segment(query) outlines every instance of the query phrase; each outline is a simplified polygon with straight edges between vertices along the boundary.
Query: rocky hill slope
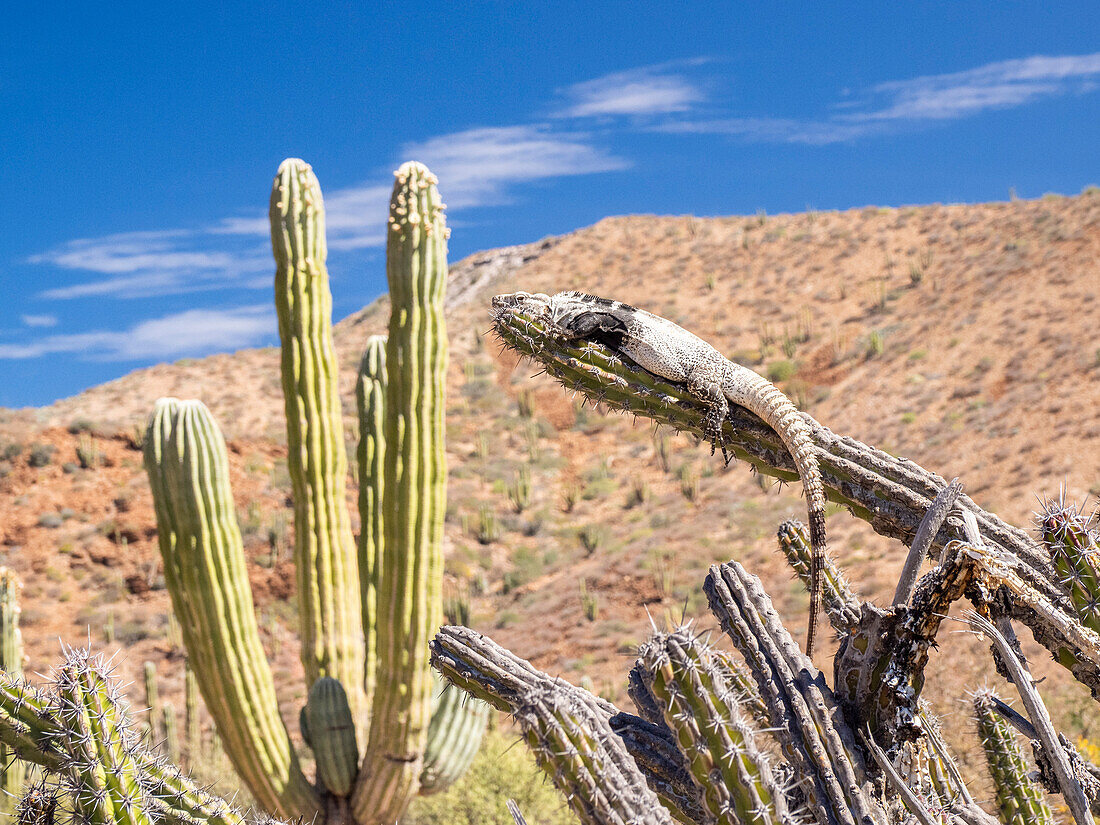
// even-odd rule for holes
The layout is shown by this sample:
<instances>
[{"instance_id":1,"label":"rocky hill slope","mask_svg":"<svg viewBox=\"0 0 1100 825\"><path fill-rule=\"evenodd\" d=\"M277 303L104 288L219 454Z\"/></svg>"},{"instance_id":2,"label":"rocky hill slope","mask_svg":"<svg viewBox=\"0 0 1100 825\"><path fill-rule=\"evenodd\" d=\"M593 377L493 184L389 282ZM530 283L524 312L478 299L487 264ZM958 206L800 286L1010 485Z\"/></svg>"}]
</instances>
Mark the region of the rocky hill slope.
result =
<instances>
[{"instance_id":1,"label":"rocky hill slope","mask_svg":"<svg viewBox=\"0 0 1100 825\"><path fill-rule=\"evenodd\" d=\"M1100 194L979 205L914 207L747 217L616 217L562 237L472 256L452 267L447 318L452 343L448 445L451 476L447 532L448 582L475 593L474 624L545 669L576 680L584 673L622 702L631 648L645 636L651 616L706 616L698 585L708 563L736 556L761 575L793 630L802 633L807 599L774 550L778 522L805 513L799 489L758 484L741 465L728 468L692 440L588 409L485 337L488 298L497 292L578 288L641 305L694 330L734 358L766 374L825 425L961 480L978 503L1025 527L1038 497L1065 493L1077 501L1100 492ZM181 684L180 656L159 571L150 498L132 435L158 396L201 397L218 417L230 442L238 509L252 564L253 586L289 718L305 693L296 661L282 408L276 351L251 350L141 370L40 410L0 413L0 560L26 580L23 617L31 669L42 669L57 657L59 639L125 650L120 668L133 677L146 659L156 662L169 695ZM841 511L829 517L831 549L864 595L886 599L905 553ZM929 679L930 695L944 715L963 714L957 697L993 676L979 645L961 634L936 654ZM367 335L384 331L388 306L383 298L336 325L350 444L354 430L351 391L360 351ZM1100 739L1084 696L1031 646L1066 731ZM972 741L962 723L952 728L956 742ZM518 494L518 480L531 478L529 501Z\"/></svg>"}]
</instances>

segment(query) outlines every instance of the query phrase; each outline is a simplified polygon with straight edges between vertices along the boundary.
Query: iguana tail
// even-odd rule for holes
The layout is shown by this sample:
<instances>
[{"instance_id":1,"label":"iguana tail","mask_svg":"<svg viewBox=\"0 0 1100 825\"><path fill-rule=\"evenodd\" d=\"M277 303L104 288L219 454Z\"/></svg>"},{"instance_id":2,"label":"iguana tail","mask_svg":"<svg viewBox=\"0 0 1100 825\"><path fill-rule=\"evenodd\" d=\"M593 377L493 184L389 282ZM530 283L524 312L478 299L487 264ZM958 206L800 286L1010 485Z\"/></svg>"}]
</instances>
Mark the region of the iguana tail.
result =
<instances>
[{"instance_id":1,"label":"iguana tail","mask_svg":"<svg viewBox=\"0 0 1100 825\"><path fill-rule=\"evenodd\" d=\"M825 517L825 489L818 464L810 431L798 409L783 393L766 379L745 368L745 374L738 383L738 397L729 400L752 411L774 429L791 455L802 482L807 503L812 558L810 568L810 611L806 647L806 655L813 657L817 622L822 595L822 576L827 551Z\"/></svg>"}]
</instances>

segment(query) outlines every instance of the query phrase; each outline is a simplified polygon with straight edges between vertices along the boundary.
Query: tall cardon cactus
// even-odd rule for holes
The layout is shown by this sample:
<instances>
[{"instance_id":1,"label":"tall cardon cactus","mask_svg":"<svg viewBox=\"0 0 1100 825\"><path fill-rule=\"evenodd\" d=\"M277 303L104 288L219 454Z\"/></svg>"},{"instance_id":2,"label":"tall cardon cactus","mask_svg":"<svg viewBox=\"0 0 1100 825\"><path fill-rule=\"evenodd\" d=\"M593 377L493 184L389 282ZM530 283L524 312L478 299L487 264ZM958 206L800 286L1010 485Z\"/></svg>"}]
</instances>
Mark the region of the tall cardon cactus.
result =
<instances>
[{"instance_id":1,"label":"tall cardon cactus","mask_svg":"<svg viewBox=\"0 0 1100 825\"><path fill-rule=\"evenodd\" d=\"M19 620L20 609L19 602L20 583L18 577L5 566L0 571L0 670L17 677L23 674L23 651ZM25 765L0 743L0 813L9 807L9 801L21 791L26 777Z\"/></svg>"},{"instance_id":2,"label":"tall cardon cactus","mask_svg":"<svg viewBox=\"0 0 1100 825\"><path fill-rule=\"evenodd\" d=\"M182 623L190 662L228 755L260 803L273 813L323 818L330 822L391 823L400 817L425 778L425 792L437 790L465 770L485 723L484 706L442 701L432 717L434 681L428 662L427 643L442 621L442 534L446 476L443 419L447 346L443 315L447 231L434 177L419 163L398 169L390 211L387 266L393 308L388 338L372 338L360 366L358 385L360 538L354 542L346 505L345 478L347 470L331 327L322 194L310 166L292 158L281 165L272 192L270 209L291 479L294 487L296 552L303 660L310 697L300 716L303 736L316 756L317 782L312 785L302 772L277 708L271 673L260 646L239 530L235 521L224 442L208 412L197 402L159 401L145 442L146 462L155 501L168 589ZM429 722L452 734L441 738L425 769Z\"/></svg>"}]
</instances>

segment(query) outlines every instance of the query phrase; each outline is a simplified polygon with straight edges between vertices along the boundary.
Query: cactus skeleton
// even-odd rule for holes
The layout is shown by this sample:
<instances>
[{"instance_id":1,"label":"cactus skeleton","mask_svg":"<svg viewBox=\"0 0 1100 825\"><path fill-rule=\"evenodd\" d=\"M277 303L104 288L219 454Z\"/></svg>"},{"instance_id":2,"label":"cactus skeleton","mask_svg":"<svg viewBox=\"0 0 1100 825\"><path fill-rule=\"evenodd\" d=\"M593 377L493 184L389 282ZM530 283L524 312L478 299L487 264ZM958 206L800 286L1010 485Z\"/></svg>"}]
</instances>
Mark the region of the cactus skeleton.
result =
<instances>
[{"instance_id":1,"label":"cactus skeleton","mask_svg":"<svg viewBox=\"0 0 1100 825\"><path fill-rule=\"evenodd\" d=\"M517 312L544 319L554 335L568 339L595 341L608 346L615 354L626 357L653 375L680 383L705 406L704 435L714 448L722 442L722 430L731 405L741 406L758 415L774 429L792 457L804 486L808 506L812 552L810 568L810 608L806 647L808 655L813 654L821 594L821 575L827 554L825 527L825 491L809 431L794 404L764 377L723 357L714 347L671 321L629 305L580 292L568 291L551 296L521 292L493 298L493 313L498 322L501 316Z\"/></svg>"},{"instance_id":2,"label":"cactus skeleton","mask_svg":"<svg viewBox=\"0 0 1100 825\"><path fill-rule=\"evenodd\" d=\"M587 725L588 738L626 749L647 786L673 817L686 823L818 821L822 825L896 825L907 822L991 825L996 821L977 806L921 697L928 654L954 601L966 598L977 608L969 620L994 642L996 660L1017 686L1031 720L1012 720L1037 740L1033 744L1044 789L1064 795L1076 823L1087 825L1089 808L1100 812L1100 769L1089 765L1066 740L1055 735L1041 697L1013 647L1012 619L1023 621L1079 681L1100 695L1100 638L1091 627L1099 593L1096 534L1078 510L1060 503L1048 506L1039 521L1046 548L975 506L955 480L951 484L913 464L832 434L804 415L826 489L883 534L904 540L909 554L890 609L862 602L831 561L822 570L826 613L842 641L833 659L834 683L831 687L784 627L760 581L736 562L712 566L703 585L711 610L745 663L740 665L682 628L657 635L643 645L628 684L639 718L544 673L481 635L463 628L443 627L432 642L433 665L454 684L516 714L543 765L585 821L621 821L631 812L619 777L581 786L567 773L567 762L581 750L563 742L550 755L542 732L564 717L560 708L584 706L599 713L572 716L572 725ZM692 389L629 363L605 323L594 341L559 334L563 321L513 299L505 312L499 298L493 314L504 344L541 362L562 384L602 403L714 439L713 413ZM787 475L791 459L766 426L746 411L732 408L721 424L720 445L773 474ZM813 545L799 524L790 521L779 528L780 546L803 581L811 588ZM782 758L765 771L747 743L757 738L752 726L778 744ZM1033 787L1027 800L1014 796L1019 821L1047 822ZM591 803L618 805L617 820L591 814ZM771 808L759 792L765 772L772 776ZM924 556L931 556L937 565L920 575ZM738 800L753 788L758 795L739 807ZM538 704L537 724L523 719ZM735 752L741 755L737 765L723 760ZM1022 760L1016 758L1013 774L1023 774ZM745 687L742 668L752 674Z\"/></svg>"}]
</instances>

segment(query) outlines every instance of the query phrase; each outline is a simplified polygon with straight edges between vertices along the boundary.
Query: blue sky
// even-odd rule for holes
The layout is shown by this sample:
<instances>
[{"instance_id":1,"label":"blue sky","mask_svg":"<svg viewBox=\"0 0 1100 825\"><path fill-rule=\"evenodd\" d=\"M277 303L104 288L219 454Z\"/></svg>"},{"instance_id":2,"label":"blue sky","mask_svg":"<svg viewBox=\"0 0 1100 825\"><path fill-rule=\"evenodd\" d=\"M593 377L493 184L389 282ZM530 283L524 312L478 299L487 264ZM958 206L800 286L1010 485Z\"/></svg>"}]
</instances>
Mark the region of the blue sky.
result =
<instances>
[{"instance_id":1,"label":"blue sky","mask_svg":"<svg viewBox=\"0 0 1100 825\"><path fill-rule=\"evenodd\" d=\"M1100 180L1100 11L1090 3L748 4L546 2L269 3L40 3L7 10L0 38L1 184L0 295L0 406L42 405L147 364L276 342L266 210L271 178L283 157L299 156L311 162L325 190L335 316L344 318L384 291L383 230L392 171L403 159L423 160L438 174L452 225L451 260L481 249L539 239L624 213L728 214L943 202L975 202L1076 191Z\"/></svg>"}]
</instances>

